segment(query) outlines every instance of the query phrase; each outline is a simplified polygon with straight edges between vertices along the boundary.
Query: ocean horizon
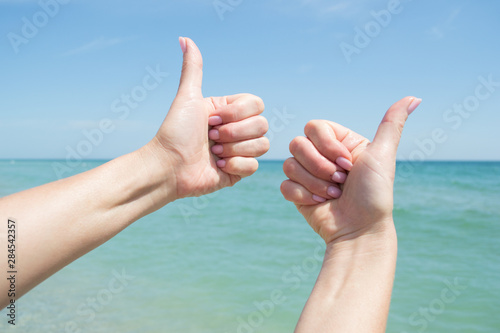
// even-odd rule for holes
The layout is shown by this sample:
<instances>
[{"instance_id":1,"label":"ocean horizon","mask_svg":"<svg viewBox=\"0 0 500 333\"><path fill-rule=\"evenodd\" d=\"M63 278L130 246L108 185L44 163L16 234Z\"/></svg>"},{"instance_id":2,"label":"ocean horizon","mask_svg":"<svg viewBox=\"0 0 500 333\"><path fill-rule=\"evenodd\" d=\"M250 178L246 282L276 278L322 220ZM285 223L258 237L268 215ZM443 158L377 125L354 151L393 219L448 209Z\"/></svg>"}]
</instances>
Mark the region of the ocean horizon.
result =
<instances>
[{"instance_id":1,"label":"ocean horizon","mask_svg":"<svg viewBox=\"0 0 500 333\"><path fill-rule=\"evenodd\" d=\"M440 159L430 160L416 161L397 159L397 162L412 163L423 163L446 162L451 162L464 163L473 162L471 163L478 162L500 162L500 160L489 160L485 159L471 160L447 159ZM0 158L0 161L66 161L66 158ZM112 158L105 158L85 159L81 159L82 162L95 162L110 161L117 157ZM283 162L288 158L279 159L257 158L257 160L267 162Z\"/></svg>"}]
</instances>

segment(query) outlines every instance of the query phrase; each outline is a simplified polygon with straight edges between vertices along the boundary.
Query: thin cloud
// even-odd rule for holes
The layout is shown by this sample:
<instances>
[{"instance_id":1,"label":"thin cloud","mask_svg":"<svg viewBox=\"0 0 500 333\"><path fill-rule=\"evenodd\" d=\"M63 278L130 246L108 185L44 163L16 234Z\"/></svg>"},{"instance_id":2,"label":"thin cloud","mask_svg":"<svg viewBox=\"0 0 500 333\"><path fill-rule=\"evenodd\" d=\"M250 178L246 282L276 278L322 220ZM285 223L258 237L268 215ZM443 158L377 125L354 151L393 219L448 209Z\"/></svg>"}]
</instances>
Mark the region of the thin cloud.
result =
<instances>
[{"instance_id":1,"label":"thin cloud","mask_svg":"<svg viewBox=\"0 0 500 333\"><path fill-rule=\"evenodd\" d=\"M158 124L153 122L149 122L141 120L112 120L112 124L117 127L115 127L115 131L135 132L147 130L148 131L153 131L157 130ZM89 130L94 129L99 127L100 121L94 120L70 120L58 128L62 130L67 130L72 132L77 131Z\"/></svg>"},{"instance_id":2,"label":"thin cloud","mask_svg":"<svg viewBox=\"0 0 500 333\"><path fill-rule=\"evenodd\" d=\"M297 69L297 73L300 74L308 74L314 69L314 65L312 64L301 64Z\"/></svg>"},{"instance_id":3,"label":"thin cloud","mask_svg":"<svg viewBox=\"0 0 500 333\"><path fill-rule=\"evenodd\" d=\"M429 29L428 33L434 37L436 39L443 39L445 36L445 34L442 29L436 26L435 26L430 29Z\"/></svg>"},{"instance_id":4,"label":"thin cloud","mask_svg":"<svg viewBox=\"0 0 500 333\"><path fill-rule=\"evenodd\" d=\"M447 18L442 24L433 26L428 31L428 33L436 39L442 39L446 37L446 34L454 29L453 24L460 14L462 9L460 8L455 8L455 9L451 11L451 12Z\"/></svg>"},{"instance_id":5,"label":"thin cloud","mask_svg":"<svg viewBox=\"0 0 500 333\"><path fill-rule=\"evenodd\" d=\"M318 0L311 4L315 6L315 10L320 14L337 14L348 17L357 15L361 12L367 11L378 8L378 2L371 0L345 1L337 1L333 3L330 1L322 0Z\"/></svg>"},{"instance_id":6,"label":"thin cloud","mask_svg":"<svg viewBox=\"0 0 500 333\"><path fill-rule=\"evenodd\" d=\"M0 0L0 4L18 4L33 3L37 3L37 1L33 0Z\"/></svg>"},{"instance_id":7,"label":"thin cloud","mask_svg":"<svg viewBox=\"0 0 500 333\"><path fill-rule=\"evenodd\" d=\"M350 5L350 3L348 2L342 2L328 7L323 10L327 13L337 13L345 11Z\"/></svg>"},{"instance_id":8,"label":"thin cloud","mask_svg":"<svg viewBox=\"0 0 500 333\"><path fill-rule=\"evenodd\" d=\"M298 15L302 15L306 14L313 15L319 18L331 18L332 16L347 20L355 20L359 18L360 14L367 13L372 10L386 6L387 0L361 0L353 1L339 0L335 1L327 0L305 0L295 1L275 0L273 1L269 1L269 5L275 10L288 14Z\"/></svg>"},{"instance_id":9,"label":"thin cloud","mask_svg":"<svg viewBox=\"0 0 500 333\"><path fill-rule=\"evenodd\" d=\"M101 37L96 39L81 46L70 50L62 54L63 57L68 56L100 50L108 48L117 45L121 44L132 39L133 38L107 38Z\"/></svg>"}]
</instances>

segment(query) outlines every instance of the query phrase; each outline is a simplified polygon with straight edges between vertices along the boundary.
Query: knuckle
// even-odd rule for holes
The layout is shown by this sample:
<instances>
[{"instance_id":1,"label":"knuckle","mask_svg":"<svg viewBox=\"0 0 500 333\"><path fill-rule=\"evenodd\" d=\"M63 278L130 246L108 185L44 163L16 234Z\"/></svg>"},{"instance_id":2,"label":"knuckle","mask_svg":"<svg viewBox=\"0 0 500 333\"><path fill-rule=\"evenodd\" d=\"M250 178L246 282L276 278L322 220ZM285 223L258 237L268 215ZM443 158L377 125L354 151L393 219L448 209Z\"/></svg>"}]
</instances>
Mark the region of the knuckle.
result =
<instances>
[{"instance_id":1,"label":"knuckle","mask_svg":"<svg viewBox=\"0 0 500 333\"><path fill-rule=\"evenodd\" d=\"M250 173L251 174L255 173L257 171L259 166L259 162L254 158L251 159Z\"/></svg>"},{"instance_id":2,"label":"knuckle","mask_svg":"<svg viewBox=\"0 0 500 333\"><path fill-rule=\"evenodd\" d=\"M314 175L319 176L326 175L330 174L330 169L325 166L318 163L313 163L310 167L313 174Z\"/></svg>"},{"instance_id":3,"label":"knuckle","mask_svg":"<svg viewBox=\"0 0 500 333\"><path fill-rule=\"evenodd\" d=\"M254 158L247 158L241 159L243 158L234 157L236 158L230 158L228 162L229 170L231 170L231 173L237 174L243 177L249 176L256 172L258 169L258 165L259 167L258 161Z\"/></svg>"},{"instance_id":4,"label":"knuckle","mask_svg":"<svg viewBox=\"0 0 500 333\"><path fill-rule=\"evenodd\" d=\"M231 121L236 121L234 120L240 119L241 115L244 114L245 106L243 102L239 101L235 102L237 103L234 103L232 110L233 111L230 117L231 117Z\"/></svg>"},{"instance_id":5,"label":"knuckle","mask_svg":"<svg viewBox=\"0 0 500 333\"><path fill-rule=\"evenodd\" d=\"M321 174L320 173L322 169L321 168L321 167L316 164L314 164L310 166L312 174L315 175Z\"/></svg>"},{"instance_id":6,"label":"knuckle","mask_svg":"<svg viewBox=\"0 0 500 333\"><path fill-rule=\"evenodd\" d=\"M296 169L295 160L294 158L288 158L283 164L283 169L284 173L288 176L293 174L294 173Z\"/></svg>"},{"instance_id":7,"label":"knuckle","mask_svg":"<svg viewBox=\"0 0 500 333\"><path fill-rule=\"evenodd\" d=\"M238 169L238 173L243 176L248 176L256 172L256 171L258 167L258 163L256 166L256 159L254 162L254 159L247 159L243 164L242 162Z\"/></svg>"},{"instance_id":8,"label":"knuckle","mask_svg":"<svg viewBox=\"0 0 500 333\"><path fill-rule=\"evenodd\" d=\"M300 136L297 136L299 137L295 137L290 143L290 147L289 145L290 151L293 155L294 155L302 150L307 143L308 139L304 137Z\"/></svg>"},{"instance_id":9,"label":"knuckle","mask_svg":"<svg viewBox=\"0 0 500 333\"><path fill-rule=\"evenodd\" d=\"M260 97L254 96L253 95L255 103L257 110L259 114L263 112L265 108L265 105L263 101Z\"/></svg>"},{"instance_id":10,"label":"knuckle","mask_svg":"<svg viewBox=\"0 0 500 333\"><path fill-rule=\"evenodd\" d=\"M236 171L238 171L238 165L236 162L235 158L231 157L226 159L226 165L225 169L231 172L232 173Z\"/></svg>"},{"instance_id":11,"label":"knuckle","mask_svg":"<svg viewBox=\"0 0 500 333\"><path fill-rule=\"evenodd\" d=\"M227 157L236 155L235 154L235 145L233 144L223 144L223 156L227 156Z\"/></svg>"},{"instance_id":12,"label":"knuckle","mask_svg":"<svg viewBox=\"0 0 500 333\"><path fill-rule=\"evenodd\" d=\"M395 124L397 126L401 128L403 127L405 123L407 118L407 114L401 115L401 113L395 111L393 112L388 111L384 116L382 123L386 122Z\"/></svg>"},{"instance_id":13,"label":"knuckle","mask_svg":"<svg viewBox=\"0 0 500 333\"><path fill-rule=\"evenodd\" d=\"M290 152L293 156L299 150L301 139L301 137L296 137L290 142L289 147Z\"/></svg>"},{"instance_id":14,"label":"knuckle","mask_svg":"<svg viewBox=\"0 0 500 333\"><path fill-rule=\"evenodd\" d=\"M266 118L262 116L257 116L257 119L256 119L258 126L259 132L262 136L263 135L268 132L269 126Z\"/></svg>"},{"instance_id":15,"label":"knuckle","mask_svg":"<svg viewBox=\"0 0 500 333\"><path fill-rule=\"evenodd\" d=\"M405 123L405 120L401 119L398 119L394 121L394 124L396 128L396 130L400 137L402 134Z\"/></svg>"},{"instance_id":16,"label":"knuckle","mask_svg":"<svg viewBox=\"0 0 500 333\"><path fill-rule=\"evenodd\" d=\"M287 181L283 181L280 186L280 190L283 196L286 200L288 200L287 191L287 182L289 181L285 180Z\"/></svg>"},{"instance_id":17,"label":"knuckle","mask_svg":"<svg viewBox=\"0 0 500 333\"><path fill-rule=\"evenodd\" d=\"M327 186L321 183L317 182L313 182L310 186L311 186L311 192L316 193L323 196L327 195L328 197L327 190Z\"/></svg>"},{"instance_id":18,"label":"knuckle","mask_svg":"<svg viewBox=\"0 0 500 333\"><path fill-rule=\"evenodd\" d=\"M230 125L232 124L228 124L228 125L223 127L219 130L221 135L221 138L223 138L228 141L233 141L236 134L234 128L235 127Z\"/></svg>"},{"instance_id":19,"label":"knuckle","mask_svg":"<svg viewBox=\"0 0 500 333\"><path fill-rule=\"evenodd\" d=\"M315 132L320 125L322 121L320 120L311 120L307 122L304 128L304 133L309 136L310 134Z\"/></svg>"},{"instance_id":20,"label":"knuckle","mask_svg":"<svg viewBox=\"0 0 500 333\"><path fill-rule=\"evenodd\" d=\"M269 151L270 147L270 142L268 138L264 137L259 140L260 142L260 147L261 151L265 152Z\"/></svg>"},{"instance_id":21,"label":"knuckle","mask_svg":"<svg viewBox=\"0 0 500 333\"><path fill-rule=\"evenodd\" d=\"M282 182L280 186L280 190L284 198L288 201L293 201L293 196L290 194L293 193L292 181L290 180L286 180Z\"/></svg>"}]
</instances>

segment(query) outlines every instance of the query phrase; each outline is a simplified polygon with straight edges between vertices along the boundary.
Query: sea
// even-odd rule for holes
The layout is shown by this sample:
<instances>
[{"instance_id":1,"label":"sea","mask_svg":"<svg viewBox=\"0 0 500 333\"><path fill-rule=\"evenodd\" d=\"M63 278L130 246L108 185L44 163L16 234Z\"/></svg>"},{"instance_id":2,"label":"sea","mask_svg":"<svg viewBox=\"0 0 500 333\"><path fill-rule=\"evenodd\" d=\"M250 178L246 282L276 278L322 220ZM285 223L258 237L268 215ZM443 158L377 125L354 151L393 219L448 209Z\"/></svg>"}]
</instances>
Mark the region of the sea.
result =
<instances>
[{"instance_id":1,"label":"sea","mask_svg":"<svg viewBox=\"0 0 500 333\"><path fill-rule=\"evenodd\" d=\"M226 333L292 332L319 272L324 245L291 203L284 200L278 187L285 178L281 161L261 161L258 172L234 186L204 197L179 200L138 221L105 244L67 266L17 301L16 326L9 325L6 308L1 311L0 324L1 332L210 332ZM398 236L398 262L387 329L390 333L433 332L500 332L500 162L397 162L394 215ZM51 161L2 160L0 164L0 197L58 179ZM105 161L87 161L73 171L77 173L99 166Z\"/></svg>"}]
</instances>

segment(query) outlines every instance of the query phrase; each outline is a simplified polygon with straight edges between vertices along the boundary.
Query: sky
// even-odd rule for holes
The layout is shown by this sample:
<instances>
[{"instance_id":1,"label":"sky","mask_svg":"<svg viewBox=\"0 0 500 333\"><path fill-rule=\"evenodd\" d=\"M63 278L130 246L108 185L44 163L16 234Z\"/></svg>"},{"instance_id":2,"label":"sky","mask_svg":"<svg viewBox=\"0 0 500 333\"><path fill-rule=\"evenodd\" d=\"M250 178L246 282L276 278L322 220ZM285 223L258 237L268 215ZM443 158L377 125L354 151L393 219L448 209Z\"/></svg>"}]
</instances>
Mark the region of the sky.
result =
<instances>
[{"instance_id":1,"label":"sky","mask_svg":"<svg viewBox=\"0 0 500 333\"><path fill-rule=\"evenodd\" d=\"M148 0L137 1L125 0L0 0L0 159L51 158L64 159L73 154L86 159L110 159L140 148L155 135L176 93L183 58L177 38L185 35L196 42L204 57L203 96L219 96L245 92L260 96L266 104L265 114L270 124L271 149L262 159L284 159L290 156L288 144L295 136L302 135L304 126L310 119L329 119L350 128L371 140L383 115L391 104L408 95L423 98L423 102L408 120L398 153L399 160L500 160L500 39L500 1L431 0L360 0L356 1L308 0L182 0L170 1ZM135 96L133 103L125 104L121 99L123 95ZM144 88L144 79L154 83Z\"/></svg>"}]
</instances>

